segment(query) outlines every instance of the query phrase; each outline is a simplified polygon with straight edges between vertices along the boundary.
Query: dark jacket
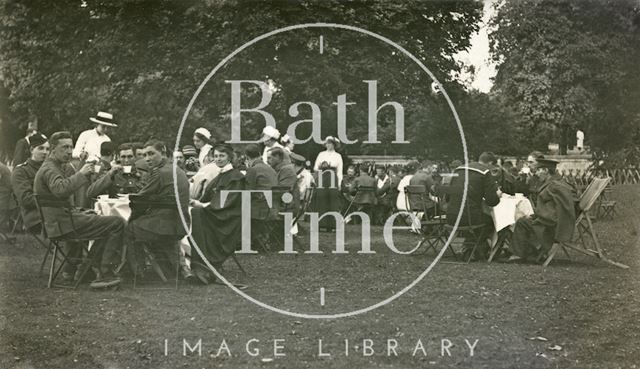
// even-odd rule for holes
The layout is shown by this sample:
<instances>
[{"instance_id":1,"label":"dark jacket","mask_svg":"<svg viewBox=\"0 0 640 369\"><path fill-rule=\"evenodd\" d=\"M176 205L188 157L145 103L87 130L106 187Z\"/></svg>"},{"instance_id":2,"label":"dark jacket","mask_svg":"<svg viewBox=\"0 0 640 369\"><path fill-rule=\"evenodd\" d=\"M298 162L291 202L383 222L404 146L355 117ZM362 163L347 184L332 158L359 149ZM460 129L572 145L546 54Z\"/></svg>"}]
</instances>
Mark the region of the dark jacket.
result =
<instances>
[{"instance_id":1,"label":"dark jacket","mask_svg":"<svg viewBox=\"0 0 640 369\"><path fill-rule=\"evenodd\" d=\"M534 224L540 224L554 229L554 241L563 242L568 242L572 240L575 227L575 222L576 218L575 207L577 196L573 188L563 179L559 175L555 175L540 184L535 209L535 215Z\"/></svg>"},{"instance_id":2,"label":"dark jacket","mask_svg":"<svg viewBox=\"0 0 640 369\"><path fill-rule=\"evenodd\" d=\"M95 198L100 195L107 194L111 196L118 194L125 194L136 193L142 189L140 177L136 172L135 167L131 173L127 173L117 172L112 176L105 172L90 185L87 191L87 196L90 198Z\"/></svg>"},{"instance_id":3,"label":"dark jacket","mask_svg":"<svg viewBox=\"0 0 640 369\"><path fill-rule=\"evenodd\" d=\"M377 204L377 199L375 190L377 185L376 179L372 177L367 173L365 171L361 171L359 176L354 180L354 184L352 192L355 196L354 203L359 204L368 204L373 205ZM358 191L358 188L362 186L372 187L374 190L373 192L369 191Z\"/></svg>"},{"instance_id":4,"label":"dark jacket","mask_svg":"<svg viewBox=\"0 0 640 369\"><path fill-rule=\"evenodd\" d=\"M247 169L245 177L246 179L246 190L271 190L272 187L277 186L278 182L277 174L275 170L261 160L257 160ZM252 193L251 200L251 219L266 219L269 215L269 207L263 193Z\"/></svg>"},{"instance_id":5,"label":"dark jacket","mask_svg":"<svg viewBox=\"0 0 640 369\"><path fill-rule=\"evenodd\" d=\"M490 173L489 167L483 164L476 162L468 164L468 183L467 196L464 211L459 225L471 225L484 224L490 221L489 214L483 210L483 205L491 207L496 206L500 200L497 194L497 184ZM457 167L455 172L458 176L454 176L448 189L448 193L449 197L447 209L447 219L450 224L454 224L462 205L462 199L464 190L465 166Z\"/></svg>"},{"instance_id":6,"label":"dark jacket","mask_svg":"<svg viewBox=\"0 0 640 369\"><path fill-rule=\"evenodd\" d=\"M429 198L429 194L436 195L435 188L436 182L431 174L429 174L422 170L419 170L410 180L409 185L414 186L424 186L427 192L428 192L425 196L421 196L416 194L411 194L409 197L409 202L412 209L422 209L422 205L420 203L421 199L423 199L425 203L424 206L427 210L435 207L435 202Z\"/></svg>"},{"instance_id":7,"label":"dark jacket","mask_svg":"<svg viewBox=\"0 0 640 369\"><path fill-rule=\"evenodd\" d=\"M297 185L297 175L294 167L292 164L288 164L283 161L273 169L277 172L277 186L281 187L285 187L289 188L293 197L293 201L288 204L281 204L283 205L282 209L298 209L300 202L300 196L299 189ZM280 199L276 199L277 201Z\"/></svg>"},{"instance_id":8,"label":"dark jacket","mask_svg":"<svg viewBox=\"0 0 640 369\"><path fill-rule=\"evenodd\" d=\"M36 174L34 182L34 193L45 198L54 198L60 200L66 200L70 205L74 205L74 201L73 196L76 191L89 183L89 178L83 174L77 173L69 163L63 163L52 157L48 157L44 162ZM49 237L56 237L69 234L74 230L74 224L76 229L80 229L88 226L94 218L94 215L85 214L76 209L72 210L71 214L67 209L46 207L42 209L45 220L44 226Z\"/></svg>"},{"instance_id":9,"label":"dark jacket","mask_svg":"<svg viewBox=\"0 0 640 369\"><path fill-rule=\"evenodd\" d=\"M24 225L28 229L33 227L41 223L34 196L34 183L37 172L44 162L36 162L30 159L24 163L19 165L14 168L11 179L12 183L13 191L20 206Z\"/></svg>"},{"instance_id":10,"label":"dark jacket","mask_svg":"<svg viewBox=\"0 0 640 369\"><path fill-rule=\"evenodd\" d=\"M13 160L13 165L16 166L25 162L29 159L31 154L30 151L30 146L26 138L24 137L17 141L14 151Z\"/></svg>"},{"instance_id":11,"label":"dark jacket","mask_svg":"<svg viewBox=\"0 0 640 369\"><path fill-rule=\"evenodd\" d=\"M15 201L13 197L12 183L11 179L12 175L11 170L4 164L0 162L0 210L9 210L17 208L18 205Z\"/></svg>"},{"instance_id":12,"label":"dark jacket","mask_svg":"<svg viewBox=\"0 0 640 369\"><path fill-rule=\"evenodd\" d=\"M185 228L178 212L174 186L173 169L171 164L164 158L162 164L159 166L150 170L147 182L145 185L136 195L150 201L159 201L174 202L177 208L152 208L148 209L141 215L132 213L132 218L135 222L135 226L158 235L181 237L186 234ZM189 214L188 210L189 200L189 184L185 172L178 167L176 173L177 187L182 213L186 220L189 221Z\"/></svg>"}]
</instances>

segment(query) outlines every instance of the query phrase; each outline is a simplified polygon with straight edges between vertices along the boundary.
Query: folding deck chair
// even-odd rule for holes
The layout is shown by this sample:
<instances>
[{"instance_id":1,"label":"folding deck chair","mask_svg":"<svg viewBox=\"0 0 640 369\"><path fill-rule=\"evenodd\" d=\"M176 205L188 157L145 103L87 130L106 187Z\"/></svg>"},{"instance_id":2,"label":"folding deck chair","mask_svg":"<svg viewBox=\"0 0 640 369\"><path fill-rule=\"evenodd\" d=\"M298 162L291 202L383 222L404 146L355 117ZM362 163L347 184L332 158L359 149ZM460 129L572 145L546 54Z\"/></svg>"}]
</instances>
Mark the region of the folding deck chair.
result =
<instances>
[{"instance_id":1,"label":"folding deck chair","mask_svg":"<svg viewBox=\"0 0 640 369\"><path fill-rule=\"evenodd\" d=\"M38 195L34 195L35 202L39 213L42 226L42 235L44 239L48 239L53 245L53 254L51 258L47 288L58 287L76 289L86 274L94 263L97 255L96 247L89 249L87 243L88 239L78 238L75 234L75 227L72 215L73 208L68 201L55 198L46 198ZM63 285L55 284L55 280L66 263L72 263L76 258L69 257L62 249L60 242L75 242L81 245L82 249L86 256L78 258L82 261L79 268L80 273L76 281L71 285ZM73 230L70 235L64 235L57 237L49 237L44 226L46 219L42 210L44 208L58 208L67 209L67 213L71 222ZM56 266L59 260L60 264Z\"/></svg>"},{"instance_id":2,"label":"folding deck chair","mask_svg":"<svg viewBox=\"0 0 640 369\"><path fill-rule=\"evenodd\" d=\"M543 264L544 267L548 266L551 261L559 250L564 251L567 256L569 256L568 249L571 249L589 256L596 257L601 260L608 263L627 270L628 266L608 259L603 253L592 222L590 213L593 209L594 205L612 178L595 178L589 185L580 197L579 206L581 211L576 220L575 225L578 237L580 241L580 246L575 245L567 242L559 243L554 243L546 259ZM592 242L595 247L595 250L587 248L586 239L587 236L591 238ZM542 251L537 259L541 260L544 255Z\"/></svg>"}]
</instances>

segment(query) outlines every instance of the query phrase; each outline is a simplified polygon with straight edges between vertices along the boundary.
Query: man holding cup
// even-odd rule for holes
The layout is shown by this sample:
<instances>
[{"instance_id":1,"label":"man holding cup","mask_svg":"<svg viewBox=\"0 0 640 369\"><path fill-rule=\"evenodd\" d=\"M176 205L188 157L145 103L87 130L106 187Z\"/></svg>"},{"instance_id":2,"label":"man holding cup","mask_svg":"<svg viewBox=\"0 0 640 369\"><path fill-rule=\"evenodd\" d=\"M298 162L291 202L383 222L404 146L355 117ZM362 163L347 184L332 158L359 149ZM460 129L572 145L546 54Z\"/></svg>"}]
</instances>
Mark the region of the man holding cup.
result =
<instances>
[{"instance_id":1,"label":"man holding cup","mask_svg":"<svg viewBox=\"0 0 640 369\"><path fill-rule=\"evenodd\" d=\"M89 197L94 198L103 194L108 194L113 197L117 194L123 194L136 193L141 187L140 177L134 167L135 159L136 161L135 150L131 144L126 143L119 146L119 163L111 165L108 170L104 171L100 170L102 174L89 186L87 193Z\"/></svg>"}]
</instances>

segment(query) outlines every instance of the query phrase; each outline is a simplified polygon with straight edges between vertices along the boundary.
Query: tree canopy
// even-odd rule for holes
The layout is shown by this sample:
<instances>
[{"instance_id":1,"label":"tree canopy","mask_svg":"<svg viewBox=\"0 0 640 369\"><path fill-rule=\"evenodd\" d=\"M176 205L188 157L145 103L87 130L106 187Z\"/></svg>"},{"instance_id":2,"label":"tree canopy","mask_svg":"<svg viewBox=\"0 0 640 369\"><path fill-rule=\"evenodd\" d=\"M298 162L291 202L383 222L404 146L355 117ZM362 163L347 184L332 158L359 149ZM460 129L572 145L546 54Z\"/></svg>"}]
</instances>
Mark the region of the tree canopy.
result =
<instances>
[{"instance_id":1,"label":"tree canopy","mask_svg":"<svg viewBox=\"0 0 640 369\"><path fill-rule=\"evenodd\" d=\"M640 69L637 62L640 58L640 4L632 0L524 0L520 1L504 0L496 3L496 15L492 21L491 46L494 59L500 63L493 92L502 100L504 105L513 107L521 118L515 123L529 134L530 149L545 149L548 142L559 142L562 150L571 145L577 129L585 131L589 143L594 150L615 151L632 145L633 134L640 126L640 107L637 103L640 97Z\"/></svg>"},{"instance_id":2,"label":"tree canopy","mask_svg":"<svg viewBox=\"0 0 640 369\"><path fill-rule=\"evenodd\" d=\"M474 1L406 1L399 3L380 1L347 2L339 1L294 1L271 2L229 0L201 1L165 0L60 1L50 2L3 0L0 18L3 36L0 42L0 78L7 109L1 112L2 150L9 153L16 139L22 136L29 120L37 119L40 129L46 132L67 129L75 135L91 126L87 119L101 109L113 112L121 126L110 136L117 141L140 140L152 135L172 143L186 107L197 87L217 63L236 48L255 37L284 26L305 23L326 22L353 25L382 35L396 42L418 57L455 98L464 97L464 89L450 76L460 68L452 55L469 47L469 37L478 27L482 4ZM389 144L394 135L393 109L381 110L379 132L383 146L352 145L351 152L407 153L424 150L424 145L444 150L453 156L460 156L460 145L451 113L446 110L442 97L430 93L431 80L405 56L378 40L352 32L324 29L305 29L275 36L257 43L231 60L203 90L188 119L183 143L190 141L190 133L198 126L208 127L218 139L229 139L229 79L270 81L275 92L269 109L282 131L295 119L288 115L289 106L296 101L314 101L322 108L323 134L335 134L336 111L334 103L339 94L346 93L348 101L356 102L347 115L349 135L364 137L367 127L365 79L378 79L378 102L400 101L406 109L406 130L410 145ZM255 138L265 122L259 116L246 114L243 118L243 137ZM249 107L259 101L255 90L245 89L242 94ZM321 148L310 144L300 148L303 154L312 154ZM322 58L317 51L320 34L326 42ZM299 115L306 117L309 112L302 107Z\"/></svg>"}]
</instances>

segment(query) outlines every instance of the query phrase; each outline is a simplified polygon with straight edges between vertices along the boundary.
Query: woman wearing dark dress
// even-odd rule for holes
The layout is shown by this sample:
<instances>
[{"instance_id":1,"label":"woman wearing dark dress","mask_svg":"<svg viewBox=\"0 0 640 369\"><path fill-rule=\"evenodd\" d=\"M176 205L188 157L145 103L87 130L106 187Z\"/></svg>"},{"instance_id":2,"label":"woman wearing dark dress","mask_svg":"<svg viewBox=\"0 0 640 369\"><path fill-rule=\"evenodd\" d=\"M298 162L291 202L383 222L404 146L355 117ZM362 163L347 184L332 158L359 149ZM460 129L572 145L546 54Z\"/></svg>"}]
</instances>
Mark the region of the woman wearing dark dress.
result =
<instances>
[{"instance_id":1,"label":"woman wearing dark dress","mask_svg":"<svg viewBox=\"0 0 640 369\"><path fill-rule=\"evenodd\" d=\"M241 193L228 193L225 202L221 204L221 197L222 191L239 190L245 190L245 176L231 165L234 154L232 148L227 145L221 144L214 147L214 161L220 169L220 173L207 186L200 200L191 200L192 212L192 235L197 247L201 250L204 256L213 267L219 268L224 262L241 244ZM202 282L206 284L215 281L215 276L206 265L195 247L192 253L192 269L197 278Z\"/></svg>"},{"instance_id":2,"label":"woman wearing dark dress","mask_svg":"<svg viewBox=\"0 0 640 369\"><path fill-rule=\"evenodd\" d=\"M342 196L340 191L343 174L343 163L342 156L335 150L339 144L339 140L331 136L327 136L324 143L326 150L319 153L316 159L314 167L317 177L317 187L315 191L313 202L313 207L314 211L321 215L327 212L332 211L340 213L342 208ZM336 229L335 218L331 216L326 216L320 220L319 229L324 228L328 230Z\"/></svg>"}]
</instances>

